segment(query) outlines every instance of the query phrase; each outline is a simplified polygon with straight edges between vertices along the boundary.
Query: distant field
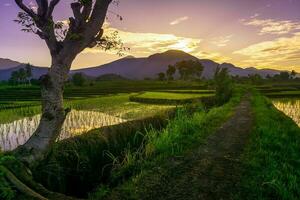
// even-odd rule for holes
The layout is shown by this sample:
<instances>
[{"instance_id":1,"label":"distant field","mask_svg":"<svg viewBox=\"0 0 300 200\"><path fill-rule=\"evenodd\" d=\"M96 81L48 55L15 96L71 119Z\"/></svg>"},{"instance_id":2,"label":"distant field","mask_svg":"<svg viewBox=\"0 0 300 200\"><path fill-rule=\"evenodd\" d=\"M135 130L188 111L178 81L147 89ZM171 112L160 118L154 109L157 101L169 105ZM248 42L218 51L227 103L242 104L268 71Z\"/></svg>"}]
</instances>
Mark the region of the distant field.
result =
<instances>
[{"instance_id":1,"label":"distant field","mask_svg":"<svg viewBox=\"0 0 300 200\"><path fill-rule=\"evenodd\" d=\"M168 83L156 81L104 81L82 87L67 86L65 90L65 107L78 110L89 110L103 112L108 114L114 116L129 120L152 116L158 113L174 108L173 100L186 100L209 96L213 95L214 90L205 90L203 84L196 82L185 82L177 81ZM39 114L41 109L40 104L40 90L38 86L2 86L0 88L0 123L6 123L26 117L30 117ZM129 98L133 96L136 96L147 99L164 100L163 106L160 102L155 102L151 104L144 102L134 102ZM144 91L149 91L141 94ZM159 91L166 91L164 92L157 92Z\"/></svg>"},{"instance_id":2,"label":"distant field","mask_svg":"<svg viewBox=\"0 0 300 200\"><path fill-rule=\"evenodd\" d=\"M128 93L146 91L171 90L196 90L205 89L203 83L197 82L190 82L176 81L172 82L148 81L101 81L99 82L92 83L82 87L78 87L67 84L65 88L64 95L64 99L70 99L87 98L101 96L109 94ZM33 101L40 100L40 90L38 86L18 86L0 85L0 102L7 101Z\"/></svg>"},{"instance_id":3,"label":"distant field","mask_svg":"<svg viewBox=\"0 0 300 200\"><path fill-rule=\"evenodd\" d=\"M165 111L174 107L170 105L150 105L132 102L129 101L129 97L136 93L132 93L128 94L124 94L108 95L100 97L75 100L65 100L65 107L78 110L87 110L103 112L114 116L129 120L151 116L157 113ZM40 113L40 102L32 102L30 105L26 102L17 102L19 103L4 104L0 104L0 123L6 123L26 117L30 117ZM16 107L13 106L16 105Z\"/></svg>"},{"instance_id":4,"label":"distant field","mask_svg":"<svg viewBox=\"0 0 300 200\"><path fill-rule=\"evenodd\" d=\"M199 97L211 96L211 94L204 94L186 93L181 93L163 92L146 92L142 94L137 96L137 97L142 98L160 99L177 100L186 99L201 98Z\"/></svg>"},{"instance_id":5,"label":"distant field","mask_svg":"<svg viewBox=\"0 0 300 200\"><path fill-rule=\"evenodd\" d=\"M211 94L215 93L215 90L186 90L180 89L182 90L162 90L158 92L162 92L175 93L188 94Z\"/></svg>"},{"instance_id":6,"label":"distant field","mask_svg":"<svg viewBox=\"0 0 300 200\"><path fill-rule=\"evenodd\" d=\"M179 92L181 93L175 92L177 93L169 92L144 92L137 95L131 96L130 99L131 101L136 102L149 104L174 105L180 105L184 104L191 103L194 101L199 101L200 99L213 97L215 95L212 93L193 93Z\"/></svg>"},{"instance_id":7,"label":"distant field","mask_svg":"<svg viewBox=\"0 0 300 200\"><path fill-rule=\"evenodd\" d=\"M293 97L300 97L300 83L279 83L277 84L271 84L259 86L257 86L257 89L263 94L269 97L274 98Z\"/></svg>"}]
</instances>

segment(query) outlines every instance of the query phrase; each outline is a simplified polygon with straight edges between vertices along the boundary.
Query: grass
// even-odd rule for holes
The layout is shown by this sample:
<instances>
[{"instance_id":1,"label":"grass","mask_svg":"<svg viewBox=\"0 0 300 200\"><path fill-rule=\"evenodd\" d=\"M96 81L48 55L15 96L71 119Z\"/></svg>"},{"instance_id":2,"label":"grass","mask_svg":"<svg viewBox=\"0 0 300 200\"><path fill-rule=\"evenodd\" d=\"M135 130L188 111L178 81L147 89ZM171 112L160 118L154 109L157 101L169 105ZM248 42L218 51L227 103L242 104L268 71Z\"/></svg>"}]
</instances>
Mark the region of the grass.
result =
<instances>
[{"instance_id":1,"label":"grass","mask_svg":"<svg viewBox=\"0 0 300 200\"><path fill-rule=\"evenodd\" d=\"M163 167L167 158L179 156L183 156L185 152L197 147L203 142L208 135L213 133L232 115L234 107L239 103L243 92L240 91L235 93L235 96L225 105L211 109L207 113L201 106L196 109L196 112L190 113L184 108L179 109L175 118L168 123L167 127L161 130L157 130L153 129L148 131L144 137L144 141L140 148L136 149L127 148L124 151L125 156L121 157L113 156L116 164L113 169L110 179L111 185L119 185L113 191L118 193L119 199L139 199L144 193L137 193L137 191L142 191L148 183L143 181L145 176L152 176L152 168L157 167ZM100 199L104 196L109 195L111 189L106 185L102 185L95 192L91 194L90 199ZM130 174L129 178L128 180L128 174ZM171 169L170 165L168 169Z\"/></svg>"},{"instance_id":2,"label":"grass","mask_svg":"<svg viewBox=\"0 0 300 200\"><path fill-rule=\"evenodd\" d=\"M275 108L270 101L260 95L255 94L252 99L253 110L255 118L255 126L251 138L251 140L245 152L243 161L244 169L244 174L242 178L241 186L242 190L236 199L256 199L260 200L273 199L294 200L299 199L300 193L300 128L289 118Z\"/></svg>"},{"instance_id":3,"label":"grass","mask_svg":"<svg viewBox=\"0 0 300 200\"><path fill-rule=\"evenodd\" d=\"M151 117L146 119L127 122L122 124L102 128L93 130L88 133L56 143L52 148L48 156L34 171L37 178L40 182L47 186L52 190L84 197L87 191L91 190L100 183L107 183L113 165L116 164L114 156L124 157L124 150L129 147L135 149L139 148L143 140L143 136L147 130L151 127L158 129L165 126L168 122L168 115L159 115L161 116Z\"/></svg>"},{"instance_id":4,"label":"grass","mask_svg":"<svg viewBox=\"0 0 300 200\"><path fill-rule=\"evenodd\" d=\"M203 97L212 96L212 94L186 94L166 92L145 92L140 95L136 96L140 98L157 99L161 99L176 100L200 98Z\"/></svg>"}]
</instances>

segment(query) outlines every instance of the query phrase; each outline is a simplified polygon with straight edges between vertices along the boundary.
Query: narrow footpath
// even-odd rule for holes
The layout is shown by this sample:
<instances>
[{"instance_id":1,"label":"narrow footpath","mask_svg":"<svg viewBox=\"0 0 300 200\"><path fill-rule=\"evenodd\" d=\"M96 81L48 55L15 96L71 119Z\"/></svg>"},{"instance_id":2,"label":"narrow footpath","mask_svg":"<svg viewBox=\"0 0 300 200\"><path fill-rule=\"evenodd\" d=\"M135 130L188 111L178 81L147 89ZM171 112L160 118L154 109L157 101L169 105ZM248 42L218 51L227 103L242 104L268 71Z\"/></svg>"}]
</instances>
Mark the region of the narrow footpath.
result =
<instances>
[{"instance_id":1,"label":"narrow footpath","mask_svg":"<svg viewBox=\"0 0 300 200\"><path fill-rule=\"evenodd\" d=\"M241 155L250 135L253 123L253 117L251 111L250 98L248 94L236 108L232 117L215 133L208 137L205 143L196 150L181 158L173 158L168 165L172 167L166 170L160 169L153 170L153 174L148 180L144 180L145 184L139 185L136 191L139 199L164 200L222 200L233 199L238 189L236 184L238 183L241 173L241 164L240 159Z\"/></svg>"}]
</instances>

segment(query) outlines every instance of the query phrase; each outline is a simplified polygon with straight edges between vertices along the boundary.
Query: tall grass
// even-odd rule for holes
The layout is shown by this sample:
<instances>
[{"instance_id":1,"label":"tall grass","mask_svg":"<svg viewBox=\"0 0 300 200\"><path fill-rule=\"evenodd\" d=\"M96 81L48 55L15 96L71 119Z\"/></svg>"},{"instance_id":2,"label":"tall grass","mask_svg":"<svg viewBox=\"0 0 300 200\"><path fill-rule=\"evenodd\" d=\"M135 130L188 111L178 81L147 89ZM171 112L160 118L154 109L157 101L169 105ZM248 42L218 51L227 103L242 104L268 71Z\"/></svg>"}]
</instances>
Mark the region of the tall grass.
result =
<instances>
[{"instance_id":1,"label":"tall grass","mask_svg":"<svg viewBox=\"0 0 300 200\"><path fill-rule=\"evenodd\" d=\"M135 196L136 189L139 185L143 185L142 181L144 176L151 174L151 168L162 166L165 160L170 157L183 155L187 151L197 147L205 140L208 135L214 133L232 114L235 106L239 103L244 91L238 90L231 99L230 102L220 107L213 108L208 111L203 108L203 106L199 105L191 110L189 107L179 108L174 119L170 120L166 128L159 130L153 129L147 130L140 147L135 149L127 148L124 151L126 156L120 157L113 157L116 164L112 169L112 174L110 177L110 183L113 187L119 184L118 189L126 198L131 195ZM107 186L102 185L95 193L91 194L91 199L100 199L104 193L107 195Z\"/></svg>"},{"instance_id":2,"label":"tall grass","mask_svg":"<svg viewBox=\"0 0 300 200\"><path fill-rule=\"evenodd\" d=\"M276 109L269 100L257 94L255 94L252 99L252 104L255 117L255 125L250 142L245 153L243 162L245 170L242 179L241 188L241 192L236 199L256 199L260 200L271 199L295 200L300 198L300 194L300 129L292 120Z\"/></svg>"}]
</instances>

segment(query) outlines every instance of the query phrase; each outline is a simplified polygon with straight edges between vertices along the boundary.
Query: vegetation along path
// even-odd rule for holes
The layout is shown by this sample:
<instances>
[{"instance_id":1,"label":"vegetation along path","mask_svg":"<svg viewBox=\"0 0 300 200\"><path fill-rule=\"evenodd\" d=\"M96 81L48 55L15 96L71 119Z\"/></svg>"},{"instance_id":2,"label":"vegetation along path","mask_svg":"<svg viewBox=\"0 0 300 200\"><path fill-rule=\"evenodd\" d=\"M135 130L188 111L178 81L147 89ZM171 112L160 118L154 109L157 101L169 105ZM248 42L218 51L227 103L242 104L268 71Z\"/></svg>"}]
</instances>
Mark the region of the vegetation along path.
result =
<instances>
[{"instance_id":1,"label":"vegetation along path","mask_svg":"<svg viewBox=\"0 0 300 200\"><path fill-rule=\"evenodd\" d=\"M239 181L241 165L240 162L240 157L251 133L253 119L251 111L250 98L248 94L237 107L233 116L214 134L208 137L206 143L200 146L196 151L190 152L187 156L180 158L173 158L168 165L173 166L168 169L167 175L158 169L155 176L151 176L157 179L154 182L149 176L149 180L144 180L145 184L141 185L137 192L140 197L144 199L185 199L232 199L237 191L237 184ZM157 178L161 179L158 184Z\"/></svg>"}]
</instances>

